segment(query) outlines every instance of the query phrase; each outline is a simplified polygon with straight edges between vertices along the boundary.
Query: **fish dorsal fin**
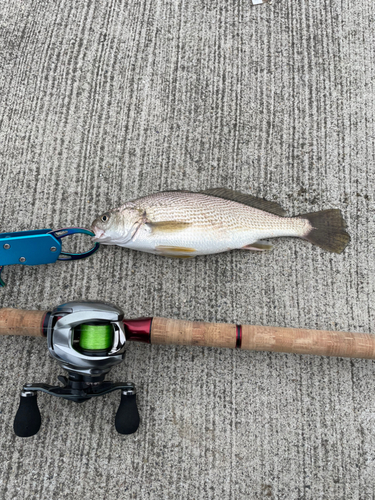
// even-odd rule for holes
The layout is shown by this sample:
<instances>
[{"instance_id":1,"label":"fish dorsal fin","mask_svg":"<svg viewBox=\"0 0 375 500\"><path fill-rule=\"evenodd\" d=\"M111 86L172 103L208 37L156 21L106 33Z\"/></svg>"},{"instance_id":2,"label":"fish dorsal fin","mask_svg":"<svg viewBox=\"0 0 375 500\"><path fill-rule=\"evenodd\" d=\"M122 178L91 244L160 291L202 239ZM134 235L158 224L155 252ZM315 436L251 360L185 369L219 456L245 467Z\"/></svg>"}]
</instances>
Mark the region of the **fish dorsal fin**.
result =
<instances>
[{"instance_id":1,"label":"fish dorsal fin","mask_svg":"<svg viewBox=\"0 0 375 500\"><path fill-rule=\"evenodd\" d=\"M200 193L225 199L233 201L247 205L257 209L261 210L280 216L285 216L286 214L285 210L277 203L268 201L262 198L257 197L229 189L225 188L212 188L200 192Z\"/></svg>"}]
</instances>

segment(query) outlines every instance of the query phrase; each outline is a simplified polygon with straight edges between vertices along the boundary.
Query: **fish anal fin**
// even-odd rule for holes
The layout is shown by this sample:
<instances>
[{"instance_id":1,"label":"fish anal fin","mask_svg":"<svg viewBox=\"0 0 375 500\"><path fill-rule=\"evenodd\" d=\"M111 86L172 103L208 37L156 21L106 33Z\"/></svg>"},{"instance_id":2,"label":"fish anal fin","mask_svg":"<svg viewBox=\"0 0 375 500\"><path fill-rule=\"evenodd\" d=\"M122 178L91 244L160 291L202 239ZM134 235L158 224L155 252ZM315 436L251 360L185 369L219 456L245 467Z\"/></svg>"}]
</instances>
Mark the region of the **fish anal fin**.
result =
<instances>
[{"instance_id":1,"label":"fish anal fin","mask_svg":"<svg viewBox=\"0 0 375 500\"><path fill-rule=\"evenodd\" d=\"M279 216L285 216L286 214L285 210L277 203L268 201L262 198L256 197L252 195L246 194L240 192L225 188L212 188L200 192L200 193L225 199L233 201L259 209Z\"/></svg>"},{"instance_id":2,"label":"fish anal fin","mask_svg":"<svg viewBox=\"0 0 375 500\"><path fill-rule=\"evenodd\" d=\"M242 250L259 251L269 251L273 249L273 245L259 242L255 242L253 243L245 246L241 248Z\"/></svg>"}]
</instances>

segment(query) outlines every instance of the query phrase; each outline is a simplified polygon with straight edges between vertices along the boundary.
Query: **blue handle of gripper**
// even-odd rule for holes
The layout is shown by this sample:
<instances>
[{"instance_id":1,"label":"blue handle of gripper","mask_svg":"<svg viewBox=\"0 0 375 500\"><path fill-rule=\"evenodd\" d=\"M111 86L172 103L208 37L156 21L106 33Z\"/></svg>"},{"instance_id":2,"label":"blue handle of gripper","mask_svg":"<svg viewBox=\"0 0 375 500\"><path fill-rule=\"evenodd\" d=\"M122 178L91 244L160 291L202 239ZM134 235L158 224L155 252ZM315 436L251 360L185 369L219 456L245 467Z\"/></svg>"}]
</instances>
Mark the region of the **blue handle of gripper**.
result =
<instances>
[{"instance_id":1,"label":"blue handle of gripper","mask_svg":"<svg viewBox=\"0 0 375 500\"><path fill-rule=\"evenodd\" d=\"M85 252L76 254L62 251L62 247L61 238L68 236L72 234L81 233L93 236L95 234L85 228L66 228L54 231L47 229L7 233L0 233L0 275L4 266L18 264L31 266L36 265L53 263L59 260L76 260L88 257L97 251L100 245L97 242L93 248ZM0 287L6 286L4 281L0 278Z\"/></svg>"}]
</instances>

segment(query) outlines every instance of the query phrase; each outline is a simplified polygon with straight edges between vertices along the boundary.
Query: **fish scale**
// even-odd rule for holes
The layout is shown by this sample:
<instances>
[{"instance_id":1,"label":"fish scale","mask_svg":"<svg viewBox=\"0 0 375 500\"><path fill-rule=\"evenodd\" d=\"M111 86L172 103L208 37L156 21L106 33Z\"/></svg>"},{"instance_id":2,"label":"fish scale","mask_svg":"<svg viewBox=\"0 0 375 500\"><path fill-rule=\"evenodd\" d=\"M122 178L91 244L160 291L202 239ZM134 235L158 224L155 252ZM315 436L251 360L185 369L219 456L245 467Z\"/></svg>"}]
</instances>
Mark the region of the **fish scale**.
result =
<instances>
[{"instance_id":1,"label":"fish scale","mask_svg":"<svg viewBox=\"0 0 375 500\"><path fill-rule=\"evenodd\" d=\"M137 207L141 208L146 207L146 212L153 221L171 220L192 222L196 230L199 226L203 228L210 227L217 229L222 225L227 231L234 230L243 230L247 232L254 230L265 230L294 231L298 237L305 232L307 221L301 219L281 217L232 201L196 193L183 193L165 192L152 195L136 200Z\"/></svg>"}]
</instances>

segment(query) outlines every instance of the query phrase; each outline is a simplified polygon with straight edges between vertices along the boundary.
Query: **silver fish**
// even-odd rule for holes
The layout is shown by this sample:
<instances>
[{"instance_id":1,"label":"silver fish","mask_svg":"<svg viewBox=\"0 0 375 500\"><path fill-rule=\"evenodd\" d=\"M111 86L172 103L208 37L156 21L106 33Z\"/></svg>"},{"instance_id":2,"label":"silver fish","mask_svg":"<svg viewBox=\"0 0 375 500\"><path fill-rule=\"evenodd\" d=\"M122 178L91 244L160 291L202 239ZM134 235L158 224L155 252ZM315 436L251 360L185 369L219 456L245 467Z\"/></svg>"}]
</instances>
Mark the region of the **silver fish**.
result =
<instances>
[{"instance_id":1,"label":"silver fish","mask_svg":"<svg viewBox=\"0 0 375 500\"><path fill-rule=\"evenodd\" d=\"M172 257L190 258L198 255L213 254L238 249L261 251L272 249L272 246L261 241L264 239L289 236L302 238L330 252L341 253L351 239L345 230L345 223L339 209L333 209L286 218L285 212L277 203L223 188L217 188L200 192L178 191L161 192L128 202L118 208L107 211L93 222L92 230L95 234L94 241L109 245L117 245L136 250Z\"/></svg>"}]
</instances>

